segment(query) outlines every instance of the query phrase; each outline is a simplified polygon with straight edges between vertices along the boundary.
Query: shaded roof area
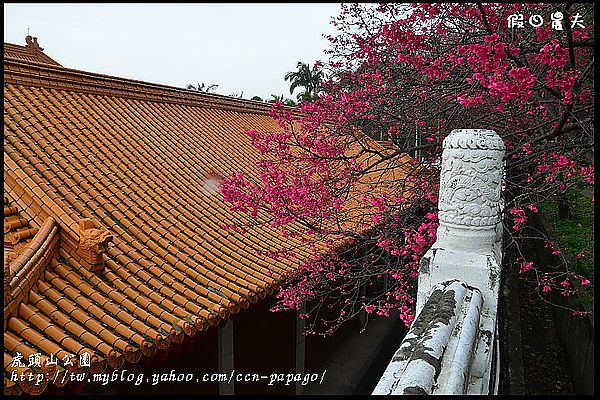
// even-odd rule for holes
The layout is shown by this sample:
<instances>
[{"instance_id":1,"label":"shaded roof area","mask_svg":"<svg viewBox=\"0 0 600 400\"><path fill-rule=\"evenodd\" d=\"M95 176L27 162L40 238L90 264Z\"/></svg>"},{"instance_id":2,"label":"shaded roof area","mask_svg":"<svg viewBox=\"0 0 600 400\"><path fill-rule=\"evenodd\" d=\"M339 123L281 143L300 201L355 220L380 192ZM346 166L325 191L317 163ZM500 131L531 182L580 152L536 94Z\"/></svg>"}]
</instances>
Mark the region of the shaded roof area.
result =
<instances>
[{"instance_id":1,"label":"shaded roof area","mask_svg":"<svg viewBox=\"0 0 600 400\"><path fill-rule=\"evenodd\" d=\"M17 352L25 357L39 352L44 360L58 356L58 369L78 370L63 361L87 352L91 355L90 373L123 366L124 361L135 362L209 328L272 293L287 275L298 268L298 262L257 257L257 250L267 252L300 244L299 239L281 237L276 231L261 227L249 229L245 235L222 228L246 219L229 212L218 191L220 178L238 170L250 173L258 156L243 133L246 129L277 130L277 125L269 115L271 105L100 75L4 57L4 145L5 243L5 295L5 391L36 393L42 389L26 382L6 380L15 367Z\"/></svg>"},{"instance_id":2,"label":"shaded roof area","mask_svg":"<svg viewBox=\"0 0 600 400\"><path fill-rule=\"evenodd\" d=\"M24 46L8 43L4 43L4 58L13 58L25 61L61 66L61 65L43 52L44 49L40 47L37 41L37 38L28 35L26 38L26 45Z\"/></svg>"}]
</instances>

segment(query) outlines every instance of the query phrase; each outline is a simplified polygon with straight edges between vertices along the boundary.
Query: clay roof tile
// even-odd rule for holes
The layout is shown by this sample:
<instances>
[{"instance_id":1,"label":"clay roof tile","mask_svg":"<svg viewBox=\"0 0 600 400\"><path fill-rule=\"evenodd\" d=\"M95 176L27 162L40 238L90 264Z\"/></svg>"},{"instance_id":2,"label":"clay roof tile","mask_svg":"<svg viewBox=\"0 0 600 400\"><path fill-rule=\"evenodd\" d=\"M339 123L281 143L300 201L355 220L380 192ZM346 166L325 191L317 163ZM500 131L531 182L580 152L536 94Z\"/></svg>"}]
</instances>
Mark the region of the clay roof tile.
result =
<instances>
[{"instance_id":1,"label":"clay roof tile","mask_svg":"<svg viewBox=\"0 0 600 400\"><path fill-rule=\"evenodd\" d=\"M29 38L27 46L5 45L4 67L5 137L5 242L32 243L26 257L4 257L10 266L23 265L25 269L10 271L9 290L24 278L33 290L16 289L11 313L5 313L5 334L10 336L8 348L5 339L5 362L19 348L25 351L39 350L46 355L91 352L99 370L104 365L119 369L125 360L135 362L144 354L150 356L220 323L268 295L299 266L300 260L266 260L255 252L301 245L298 238L283 237L271 228L254 228L244 235L222 229L223 223L247 217L230 213L218 191L221 177L240 170L252 174L253 163L259 156L243 133L246 129L279 130L267 104L65 68L44 55L35 38ZM93 221L90 227L114 238L88 260L81 254L81 220ZM99 270L89 263L90 259L105 268Z\"/></svg>"}]
</instances>

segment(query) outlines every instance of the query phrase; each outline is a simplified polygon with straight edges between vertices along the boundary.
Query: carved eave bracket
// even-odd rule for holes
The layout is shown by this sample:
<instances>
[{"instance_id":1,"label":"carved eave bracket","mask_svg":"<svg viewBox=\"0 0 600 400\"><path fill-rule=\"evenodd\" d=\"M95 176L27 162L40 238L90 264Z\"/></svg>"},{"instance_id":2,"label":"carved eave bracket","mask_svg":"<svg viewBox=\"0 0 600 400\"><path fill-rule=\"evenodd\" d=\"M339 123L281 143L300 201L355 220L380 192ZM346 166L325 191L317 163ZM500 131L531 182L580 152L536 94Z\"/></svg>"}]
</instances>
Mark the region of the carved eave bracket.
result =
<instances>
[{"instance_id":1,"label":"carved eave bracket","mask_svg":"<svg viewBox=\"0 0 600 400\"><path fill-rule=\"evenodd\" d=\"M108 249L108 244L113 241L113 236L104 230L94 228L93 222L89 219L80 219L79 234L79 238L77 251L81 258L82 263L98 276L102 273L105 267L104 254Z\"/></svg>"}]
</instances>

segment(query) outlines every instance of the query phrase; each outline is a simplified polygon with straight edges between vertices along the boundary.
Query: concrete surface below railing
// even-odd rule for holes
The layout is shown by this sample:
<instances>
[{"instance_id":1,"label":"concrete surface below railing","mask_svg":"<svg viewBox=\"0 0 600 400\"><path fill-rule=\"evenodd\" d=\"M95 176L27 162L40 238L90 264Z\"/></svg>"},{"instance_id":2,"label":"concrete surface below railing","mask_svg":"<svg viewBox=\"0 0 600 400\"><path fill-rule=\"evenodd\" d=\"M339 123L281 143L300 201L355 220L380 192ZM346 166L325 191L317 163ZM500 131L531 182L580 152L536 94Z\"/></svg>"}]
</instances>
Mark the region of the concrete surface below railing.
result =
<instances>
[{"instance_id":1,"label":"concrete surface below railing","mask_svg":"<svg viewBox=\"0 0 600 400\"><path fill-rule=\"evenodd\" d=\"M496 350L497 309L500 280L502 225L501 221L504 144L494 131L474 129L453 130L443 143L442 168L440 177L439 214L440 225L437 231L437 240L421 260L417 295L416 318L403 342L391 361L372 394L484 394L497 393L498 384Z\"/></svg>"}]
</instances>

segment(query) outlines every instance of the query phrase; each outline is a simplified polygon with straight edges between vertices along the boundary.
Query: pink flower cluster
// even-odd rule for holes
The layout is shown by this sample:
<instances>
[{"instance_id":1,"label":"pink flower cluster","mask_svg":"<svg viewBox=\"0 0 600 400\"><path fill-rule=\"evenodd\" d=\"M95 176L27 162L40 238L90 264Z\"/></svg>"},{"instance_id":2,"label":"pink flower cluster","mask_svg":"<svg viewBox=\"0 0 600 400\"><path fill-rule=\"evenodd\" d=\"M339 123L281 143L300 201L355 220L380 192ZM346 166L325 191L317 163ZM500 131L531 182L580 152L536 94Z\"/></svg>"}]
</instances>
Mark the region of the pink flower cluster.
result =
<instances>
[{"instance_id":1,"label":"pink flower cluster","mask_svg":"<svg viewBox=\"0 0 600 400\"><path fill-rule=\"evenodd\" d=\"M528 219L526 215L525 210L521 208L513 207L509 211L512 216L513 214L513 221L514 223L513 228L515 231L519 229L526 223Z\"/></svg>"},{"instance_id":2,"label":"pink flower cluster","mask_svg":"<svg viewBox=\"0 0 600 400\"><path fill-rule=\"evenodd\" d=\"M537 203L545 194L565 189L576 180L594 185L594 168L583 155L593 137L593 122L587 118L594 102L592 74L583 75L587 66L593 66L593 52L587 43L593 36L593 28L572 30L573 48L563 34L547 26L532 30L508 30L505 18L512 13L547 14L555 9L546 4L456 3L414 4L387 3L376 5L354 3L341 5L341 15L331 20L338 33L330 36L330 60L322 65L333 73L316 100L302 103L293 111L274 103L271 113L280 128L277 132L247 131L248 139L259 155L254 174L230 174L220 189L233 212L247 213L256 222L278 230L286 237L297 237L317 255L324 243L343 243L351 247L369 243L369 250L351 259L315 256L302 264L302 274L279 290L279 309L297 308L303 300L323 301L337 297L335 324L347 320L359 309L386 316L395 308L408 326L413 320L414 291L419 262L436 237L437 215L434 211L438 196L439 168L443 138L463 120L498 132L507 148L506 219L513 222L510 235L519 236L531 213L538 212ZM357 295L358 286L386 276L393 280L392 288L384 294L365 299ZM541 292L572 290L559 284L565 280L557 275L540 279ZM537 271L531 261L520 260L519 272ZM385 172L389 165L398 165L405 177ZM560 248L553 246L553 252L560 255ZM416 159L406 162L407 153ZM272 252L272 256L293 257Z\"/></svg>"}]
</instances>

